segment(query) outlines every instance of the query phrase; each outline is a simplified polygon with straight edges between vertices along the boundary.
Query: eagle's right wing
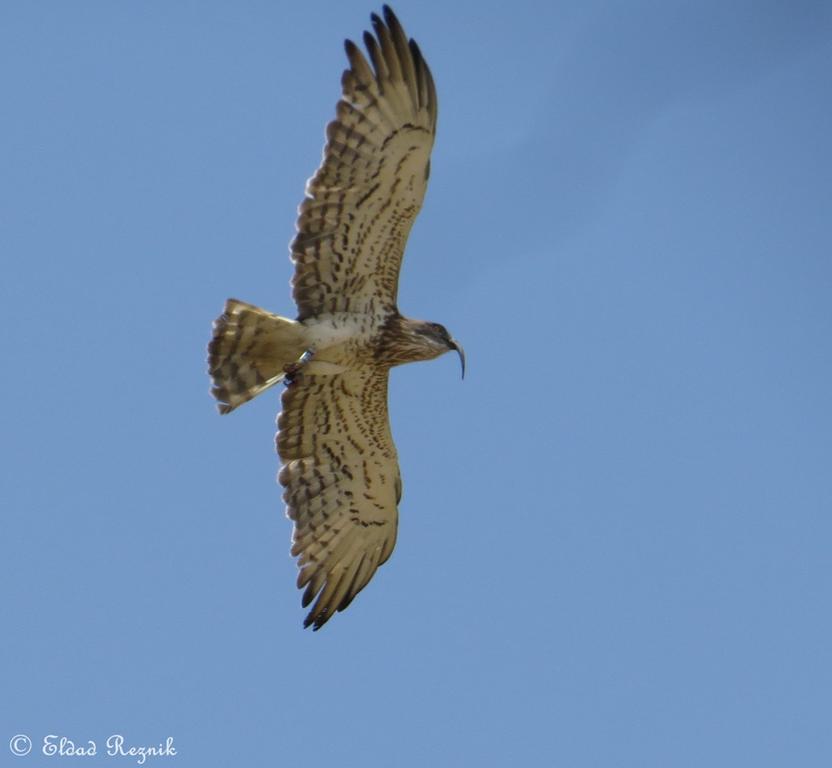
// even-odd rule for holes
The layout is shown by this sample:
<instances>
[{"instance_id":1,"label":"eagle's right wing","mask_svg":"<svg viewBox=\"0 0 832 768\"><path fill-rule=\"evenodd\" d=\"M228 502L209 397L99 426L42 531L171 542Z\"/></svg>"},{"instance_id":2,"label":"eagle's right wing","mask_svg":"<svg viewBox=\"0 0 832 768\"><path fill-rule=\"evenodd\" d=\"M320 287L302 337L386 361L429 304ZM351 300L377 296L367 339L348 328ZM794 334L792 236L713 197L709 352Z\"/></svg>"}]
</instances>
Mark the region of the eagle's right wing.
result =
<instances>
[{"instance_id":1,"label":"eagle's right wing","mask_svg":"<svg viewBox=\"0 0 832 768\"><path fill-rule=\"evenodd\" d=\"M384 313L395 307L400 266L410 228L421 207L426 188L437 117L437 99L433 78L414 40L409 41L393 12L385 5L383 22L376 14L371 15L376 37L365 31L364 40L373 65L372 70L359 49L350 40L345 43L350 66L342 76L342 99L337 103L336 119L327 126L322 164L307 184L306 196L299 209L297 234L291 245L292 259L296 266L292 293L298 307L298 320L333 312Z\"/></svg>"},{"instance_id":2,"label":"eagle's right wing","mask_svg":"<svg viewBox=\"0 0 832 768\"><path fill-rule=\"evenodd\" d=\"M318 597L303 625L318 629L337 611L343 610L389 557L395 544L401 484L397 456L390 430L387 407L388 371L365 367L335 375L317 376L304 371L283 393L283 409L278 420L277 446L283 465L278 478L283 486L288 515L294 522L292 555L299 558L298 588L305 588L302 602L304 607Z\"/></svg>"}]
</instances>

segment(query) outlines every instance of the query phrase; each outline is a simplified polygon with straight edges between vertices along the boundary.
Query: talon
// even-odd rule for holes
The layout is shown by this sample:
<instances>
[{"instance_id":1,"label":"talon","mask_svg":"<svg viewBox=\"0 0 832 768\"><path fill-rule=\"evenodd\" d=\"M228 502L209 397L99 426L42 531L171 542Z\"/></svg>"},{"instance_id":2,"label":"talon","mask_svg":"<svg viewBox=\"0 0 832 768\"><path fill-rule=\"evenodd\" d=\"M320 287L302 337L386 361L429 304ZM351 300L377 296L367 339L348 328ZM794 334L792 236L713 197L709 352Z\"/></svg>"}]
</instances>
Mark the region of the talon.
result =
<instances>
[{"instance_id":1,"label":"talon","mask_svg":"<svg viewBox=\"0 0 832 768\"><path fill-rule=\"evenodd\" d=\"M291 386L295 381L302 367L299 362L284 364L283 370L285 374L284 381L287 386Z\"/></svg>"},{"instance_id":2,"label":"talon","mask_svg":"<svg viewBox=\"0 0 832 768\"><path fill-rule=\"evenodd\" d=\"M292 363L288 363L283 366L283 370L285 374L285 381L287 385L292 385L302 370L306 365L314 356L314 350L309 349L305 351L297 361Z\"/></svg>"}]
</instances>

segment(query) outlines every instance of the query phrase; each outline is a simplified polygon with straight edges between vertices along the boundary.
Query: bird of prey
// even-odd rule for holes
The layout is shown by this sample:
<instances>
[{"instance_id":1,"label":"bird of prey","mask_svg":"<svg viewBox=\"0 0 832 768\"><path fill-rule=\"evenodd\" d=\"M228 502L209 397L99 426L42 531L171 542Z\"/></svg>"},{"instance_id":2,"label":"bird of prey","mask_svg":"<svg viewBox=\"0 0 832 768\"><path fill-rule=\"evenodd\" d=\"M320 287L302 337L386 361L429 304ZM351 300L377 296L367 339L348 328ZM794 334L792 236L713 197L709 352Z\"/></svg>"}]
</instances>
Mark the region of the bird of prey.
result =
<instances>
[{"instance_id":1,"label":"bird of prey","mask_svg":"<svg viewBox=\"0 0 832 768\"><path fill-rule=\"evenodd\" d=\"M207 360L220 413L228 413L279 381L285 382L276 443L282 466L278 477L294 528L291 552L297 558L303 607L315 602L303 624L319 630L336 611L344 610L391 554L395 544L402 483L387 411L388 374L393 365L436 358L449 350L457 351L465 371L464 351L441 324L405 318L397 309L398 278L406 241L425 194L437 119L437 98L433 78L416 42L408 39L393 11L384 5L382 17L371 15L374 34L363 33L370 64L352 40L344 42L348 61L334 120L328 124L322 162L306 186L290 251L295 270L292 285L298 315L294 321L231 298L214 324Z\"/></svg>"}]
</instances>

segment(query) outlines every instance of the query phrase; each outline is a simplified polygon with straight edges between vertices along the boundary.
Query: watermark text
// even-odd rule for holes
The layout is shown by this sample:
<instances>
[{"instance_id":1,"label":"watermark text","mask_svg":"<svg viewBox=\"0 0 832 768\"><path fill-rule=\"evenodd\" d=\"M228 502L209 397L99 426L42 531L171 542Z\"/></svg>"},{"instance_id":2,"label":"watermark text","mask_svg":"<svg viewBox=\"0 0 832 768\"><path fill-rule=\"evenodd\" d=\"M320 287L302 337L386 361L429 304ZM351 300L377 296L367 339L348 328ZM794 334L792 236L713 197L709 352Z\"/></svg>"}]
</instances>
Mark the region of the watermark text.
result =
<instances>
[{"instance_id":1,"label":"watermark text","mask_svg":"<svg viewBox=\"0 0 832 768\"><path fill-rule=\"evenodd\" d=\"M39 747L41 753L48 757L91 757L101 755L108 757L132 758L139 765L145 765L148 758L165 757L175 757L177 753L173 737L169 736L162 742L152 745L139 745L131 743L121 734L111 734L100 745L96 740L90 739L83 741L74 740L65 736L56 734L45 735ZM15 756L22 757L31 753L34 745L32 739L27 734L17 734L9 740L9 749Z\"/></svg>"}]
</instances>

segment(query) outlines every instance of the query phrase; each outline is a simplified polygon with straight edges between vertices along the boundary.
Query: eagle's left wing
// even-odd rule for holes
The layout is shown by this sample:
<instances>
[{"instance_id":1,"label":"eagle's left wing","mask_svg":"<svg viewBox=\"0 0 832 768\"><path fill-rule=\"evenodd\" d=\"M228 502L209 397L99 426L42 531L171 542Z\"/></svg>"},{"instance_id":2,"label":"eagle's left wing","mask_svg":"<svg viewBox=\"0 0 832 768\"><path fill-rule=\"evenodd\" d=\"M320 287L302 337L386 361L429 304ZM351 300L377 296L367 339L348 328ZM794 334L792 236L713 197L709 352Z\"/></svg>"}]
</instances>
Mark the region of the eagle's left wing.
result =
<instances>
[{"instance_id":1,"label":"eagle's left wing","mask_svg":"<svg viewBox=\"0 0 832 768\"><path fill-rule=\"evenodd\" d=\"M387 406L388 371L363 366L337 375L318 376L304 371L284 392L278 424L277 446L283 465L278 478L283 486L288 515L294 522L292 555L299 558L298 588L305 588L302 602L304 607L318 597L303 625L318 629L337 611L343 610L369 581L378 567L389 558L395 544L401 484L397 456L390 430Z\"/></svg>"},{"instance_id":2,"label":"eagle's left wing","mask_svg":"<svg viewBox=\"0 0 832 768\"><path fill-rule=\"evenodd\" d=\"M307 184L306 196L299 208L296 237L290 246L294 263L293 295L298 307L298 320L326 313L357 312L370 315L395 308L400 266L406 241L425 194L437 117L437 97L432 75L416 43L408 39L394 13L385 5L384 20L373 14L374 33L363 36L373 67L350 40L345 44L350 66L342 76L342 96L337 105L336 118L327 127L322 164Z\"/></svg>"}]
</instances>

